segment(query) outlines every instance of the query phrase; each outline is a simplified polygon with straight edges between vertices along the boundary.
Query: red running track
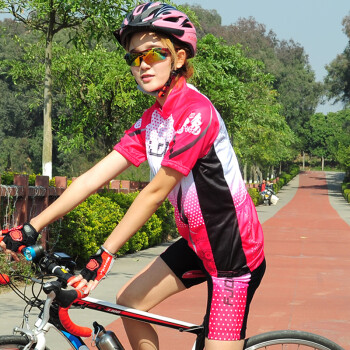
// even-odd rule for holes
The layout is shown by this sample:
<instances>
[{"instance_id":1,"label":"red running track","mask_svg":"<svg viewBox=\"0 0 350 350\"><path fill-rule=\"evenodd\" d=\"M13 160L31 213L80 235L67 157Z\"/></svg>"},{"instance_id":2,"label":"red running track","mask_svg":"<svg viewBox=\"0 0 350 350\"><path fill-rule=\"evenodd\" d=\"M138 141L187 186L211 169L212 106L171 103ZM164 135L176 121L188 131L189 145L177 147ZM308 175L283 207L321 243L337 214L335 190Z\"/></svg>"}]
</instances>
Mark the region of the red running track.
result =
<instances>
[{"instance_id":1,"label":"red running track","mask_svg":"<svg viewBox=\"0 0 350 350\"><path fill-rule=\"evenodd\" d=\"M248 326L248 336L263 332L281 329L297 329L317 333L334 341L346 349L350 347L350 227L330 205L325 174L321 172L306 172L299 175L299 187L293 199L274 216L263 224L267 265L267 272L252 304ZM172 297L151 311L152 312L194 323L201 323L206 306L206 286L196 287ZM159 327L160 346L162 350L190 350L195 336ZM116 330L123 343L127 342L120 319L105 328Z\"/></svg>"}]
</instances>

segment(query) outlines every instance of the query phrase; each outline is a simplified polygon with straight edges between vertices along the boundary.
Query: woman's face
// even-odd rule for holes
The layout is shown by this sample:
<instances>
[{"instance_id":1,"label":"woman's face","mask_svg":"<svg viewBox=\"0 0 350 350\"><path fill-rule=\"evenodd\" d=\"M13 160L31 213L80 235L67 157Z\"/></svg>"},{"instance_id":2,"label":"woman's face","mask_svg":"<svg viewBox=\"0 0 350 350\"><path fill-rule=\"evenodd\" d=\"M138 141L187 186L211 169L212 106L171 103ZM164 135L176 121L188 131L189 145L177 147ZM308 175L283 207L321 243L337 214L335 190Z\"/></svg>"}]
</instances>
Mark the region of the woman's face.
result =
<instances>
[{"instance_id":1,"label":"woman's face","mask_svg":"<svg viewBox=\"0 0 350 350\"><path fill-rule=\"evenodd\" d=\"M140 66L131 66L131 71L137 82L145 91L150 92L155 91L163 87L169 79L172 63L170 54L163 60L148 64L143 59ZM135 33L132 37L129 46L129 52L132 53L142 52L151 48L164 48L160 38L156 33L141 32L139 33Z\"/></svg>"}]
</instances>

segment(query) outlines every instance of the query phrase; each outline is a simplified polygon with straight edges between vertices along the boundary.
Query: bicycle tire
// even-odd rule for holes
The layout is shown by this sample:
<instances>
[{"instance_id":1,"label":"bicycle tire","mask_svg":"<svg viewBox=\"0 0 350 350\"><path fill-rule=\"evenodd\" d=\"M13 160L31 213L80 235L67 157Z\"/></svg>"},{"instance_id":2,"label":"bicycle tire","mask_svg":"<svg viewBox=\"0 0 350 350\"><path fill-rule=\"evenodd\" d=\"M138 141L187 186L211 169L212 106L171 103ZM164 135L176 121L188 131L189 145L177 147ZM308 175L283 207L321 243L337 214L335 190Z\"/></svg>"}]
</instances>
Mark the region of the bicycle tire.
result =
<instances>
[{"instance_id":1,"label":"bicycle tire","mask_svg":"<svg viewBox=\"0 0 350 350\"><path fill-rule=\"evenodd\" d=\"M341 346L326 338L309 332L289 330L284 330L280 331L274 331L261 334L248 338L245 342L244 350L251 350L264 349L268 350L279 349L281 350L286 349L291 350L295 349L302 350L344 350Z\"/></svg>"},{"instance_id":2,"label":"bicycle tire","mask_svg":"<svg viewBox=\"0 0 350 350\"><path fill-rule=\"evenodd\" d=\"M2 335L4 336L0 336L0 349L5 350L21 350L28 344L29 340L26 335ZM31 350L35 348L35 343L31 348ZM45 348L46 350L50 350L46 347Z\"/></svg>"}]
</instances>

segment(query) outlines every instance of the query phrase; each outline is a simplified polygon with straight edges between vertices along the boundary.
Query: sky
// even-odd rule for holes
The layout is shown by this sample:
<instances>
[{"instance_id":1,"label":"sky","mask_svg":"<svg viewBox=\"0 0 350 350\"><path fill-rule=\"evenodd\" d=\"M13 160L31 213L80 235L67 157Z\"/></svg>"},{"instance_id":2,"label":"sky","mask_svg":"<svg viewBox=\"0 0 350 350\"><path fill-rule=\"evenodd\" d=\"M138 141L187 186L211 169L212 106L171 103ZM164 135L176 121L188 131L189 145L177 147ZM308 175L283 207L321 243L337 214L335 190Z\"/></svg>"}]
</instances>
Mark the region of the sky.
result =
<instances>
[{"instance_id":1,"label":"sky","mask_svg":"<svg viewBox=\"0 0 350 350\"><path fill-rule=\"evenodd\" d=\"M349 40L342 30L342 20L345 16L350 14L350 0L295 0L291 1L281 0L206 0L174 0L174 3L181 4L199 5L203 8L210 10L215 9L222 18L222 25L234 24L240 18L254 17L256 21L265 25L268 33L269 29L274 32L279 40L287 40L291 39L300 44L304 49L309 58L309 62L315 73L317 81L322 81L326 74L325 65L329 64L339 54L343 52ZM325 106L319 106L317 111L325 113L341 109L341 105L334 106L328 104Z\"/></svg>"},{"instance_id":2,"label":"sky","mask_svg":"<svg viewBox=\"0 0 350 350\"><path fill-rule=\"evenodd\" d=\"M348 43L348 39L342 30L342 20L345 16L350 14L350 0L294 0L292 1L282 0L174 0L174 3L179 4L187 3L191 5L197 4L206 9L215 9L222 18L222 25L234 24L240 17L245 18L252 16L259 22L266 26L267 31L272 30L277 36L278 40L293 40L301 45L309 57L309 62L316 75L316 81L322 81L326 74L325 65L330 63L338 54L342 53ZM317 111L325 113L341 109L341 105L332 106L330 103L324 106L319 106ZM0 13L0 20L4 17Z\"/></svg>"}]
</instances>

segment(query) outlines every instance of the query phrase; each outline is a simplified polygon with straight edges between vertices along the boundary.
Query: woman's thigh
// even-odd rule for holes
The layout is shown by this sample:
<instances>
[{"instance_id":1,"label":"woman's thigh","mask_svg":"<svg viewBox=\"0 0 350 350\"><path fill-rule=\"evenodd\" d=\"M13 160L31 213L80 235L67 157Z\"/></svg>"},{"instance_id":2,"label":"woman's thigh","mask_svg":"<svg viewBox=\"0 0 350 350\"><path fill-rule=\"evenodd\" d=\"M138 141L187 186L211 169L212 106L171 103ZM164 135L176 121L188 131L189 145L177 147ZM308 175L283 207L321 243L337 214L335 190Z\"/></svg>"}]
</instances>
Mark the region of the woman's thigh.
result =
<instances>
[{"instance_id":1,"label":"woman's thigh","mask_svg":"<svg viewBox=\"0 0 350 350\"><path fill-rule=\"evenodd\" d=\"M117 296L117 302L118 304L134 308L145 311L149 310L168 297L185 289L184 285L163 260L162 258L158 257L153 261L130 280L119 292Z\"/></svg>"}]
</instances>

